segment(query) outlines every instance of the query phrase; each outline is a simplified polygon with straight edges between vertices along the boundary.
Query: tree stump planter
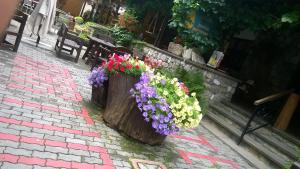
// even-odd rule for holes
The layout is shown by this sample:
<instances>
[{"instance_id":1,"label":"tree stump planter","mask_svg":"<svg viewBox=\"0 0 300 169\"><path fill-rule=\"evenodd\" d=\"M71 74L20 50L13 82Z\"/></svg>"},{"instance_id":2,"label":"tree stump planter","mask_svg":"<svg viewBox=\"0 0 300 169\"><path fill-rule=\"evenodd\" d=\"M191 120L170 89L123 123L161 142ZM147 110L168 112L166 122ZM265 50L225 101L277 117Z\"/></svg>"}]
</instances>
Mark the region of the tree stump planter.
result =
<instances>
[{"instance_id":1,"label":"tree stump planter","mask_svg":"<svg viewBox=\"0 0 300 169\"><path fill-rule=\"evenodd\" d=\"M92 95L91 99L93 103L102 108L105 108L106 107L108 91L108 81L104 82L104 83L102 87L92 87Z\"/></svg>"},{"instance_id":2,"label":"tree stump planter","mask_svg":"<svg viewBox=\"0 0 300 169\"><path fill-rule=\"evenodd\" d=\"M109 81L108 96L106 108L103 115L104 121L111 127L118 130L123 132L129 136L135 139L147 144L154 145L161 144L167 136L154 132L156 131L152 127L151 123L145 121L143 116L137 106L135 99L131 95L129 91L140 79L137 77L123 76L121 77L110 77Z\"/></svg>"}]
</instances>

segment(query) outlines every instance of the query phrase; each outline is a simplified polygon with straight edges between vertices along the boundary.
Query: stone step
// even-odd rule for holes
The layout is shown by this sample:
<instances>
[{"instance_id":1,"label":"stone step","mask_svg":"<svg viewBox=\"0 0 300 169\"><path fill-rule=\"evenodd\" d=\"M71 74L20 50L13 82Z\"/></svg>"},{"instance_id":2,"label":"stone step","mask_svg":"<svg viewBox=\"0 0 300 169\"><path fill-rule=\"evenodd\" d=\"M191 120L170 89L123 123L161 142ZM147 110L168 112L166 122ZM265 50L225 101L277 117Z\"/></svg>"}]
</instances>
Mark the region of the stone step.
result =
<instances>
[{"instance_id":1,"label":"stone step","mask_svg":"<svg viewBox=\"0 0 300 169\"><path fill-rule=\"evenodd\" d=\"M267 128L278 135L284 138L290 142L291 142L297 146L298 147L300 147L300 140L284 131L277 129L273 127L267 126L269 127L265 127ZM250 113L248 112L247 112L241 108L236 105L233 104L227 101L223 101L222 104L223 104L239 113L248 118L250 117Z\"/></svg>"},{"instance_id":2,"label":"stone step","mask_svg":"<svg viewBox=\"0 0 300 169\"><path fill-rule=\"evenodd\" d=\"M266 143L260 138L256 136L253 134L247 134L244 138L243 143L252 148L256 152L260 155L262 155L276 166L280 168L284 167L290 160L290 158L286 156L286 155L279 151L275 148ZM238 139L242 132L242 128L237 124L230 119L225 116L217 111L211 108L210 109L207 114L207 117L218 124L221 127L225 129L235 136L236 141Z\"/></svg>"},{"instance_id":3,"label":"stone step","mask_svg":"<svg viewBox=\"0 0 300 169\"><path fill-rule=\"evenodd\" d=\"M298 156L297 147L299 147L292 142L279 135L271 130L268 129L272 127L267 128L266 127L259 129L252 133L257 137L258 137L264 141L266 143L272 146L286 155L291 159L293 160L297 160ZM221 105L220 105L214 104L216 105L211 105L211 108L220 113L221 113L227 118L239 125L239 127L243 128L247 122L249 118L244 116L243 115L228 107ZM255 126L262 123L263 122L259 122L255 121L251 123L253 124L251 125Z\"/></svg>"}]
</instances>

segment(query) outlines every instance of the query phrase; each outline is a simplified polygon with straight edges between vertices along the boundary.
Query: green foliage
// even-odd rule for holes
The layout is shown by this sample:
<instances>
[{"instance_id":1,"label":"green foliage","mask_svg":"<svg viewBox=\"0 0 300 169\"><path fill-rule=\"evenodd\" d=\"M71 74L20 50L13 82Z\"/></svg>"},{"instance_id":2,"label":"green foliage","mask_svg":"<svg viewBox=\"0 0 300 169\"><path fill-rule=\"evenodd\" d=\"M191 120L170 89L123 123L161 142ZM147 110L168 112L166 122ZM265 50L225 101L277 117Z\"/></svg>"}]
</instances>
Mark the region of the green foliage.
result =
<instances>
[{"instance_id":1,"label":"green foliage","mask_svg":"<svg viewBox=\"0 0 300 169\"><path fill-rule=\"evenodd\" d=\"M257 32L270 29L284 31L299 25L300 21L300 7L299 3L293 1L271 0L263 0L265 1L257 0L246 1L228 0L174 0L174 5L172 9L173 14L170 26L177 29L178 33L187 45L195 47L200 47L208 49L220 46L222 47L226 41L230 40L233 35L238 33L243 30L248 29ZM210 30L207 34L191 29L187 28L187 25L192 23L188 16L190 16L192 12L199 12L204 17L205 17L211 21L214 31Z\"/></svg>"},{"instance_id":2,"label":"green foliage","mask_svg":"<svg viewBox=\"0 0 300 169\"><path fill-rule=\"evenodd\" d=\"M132 33L128 32L126 28L121 27L117 26L114 26L111 30L113 38L115 39L116 43L122 46L128 47L129 46L130 46L134 38Z\"/></svg>"},{"instance_id":3,"label":"green foliage","mask_svg":"<svg viewBox=\"0 0 300 169\"><path fill-rule=\"evenodd\" d=\"M76 17L74 17L75 23L78 24L83 24L84 23L84 19L82 17L78 16Z\"/></svg>"},{"instance_id":4,"label":"green foliage","mask_svg":"<svg viewBox=\"0 0 300 169\"><path fill-rule=\"evenodd\" d=\"M126 0L126 4L130 10L134 10L136 18L138 21L143 22L143 20L147 12L160 12L166 14L167 14L171 13L172 3L173 5L173 0L142 0L144 1L136 0Z\"/></svg>"},{"instance_id":5,"label":"green foliage","mask_svg":"<svg viewBox=\"0 0 300 169\"><path fill-rule=\"evenodd\" d=\"M133 9L126 9L126 12L125 10L124 15L125 21L130 21L134 23L138 23L137 16L136 15L136 11Z\"/></svg>"}]
</instances>

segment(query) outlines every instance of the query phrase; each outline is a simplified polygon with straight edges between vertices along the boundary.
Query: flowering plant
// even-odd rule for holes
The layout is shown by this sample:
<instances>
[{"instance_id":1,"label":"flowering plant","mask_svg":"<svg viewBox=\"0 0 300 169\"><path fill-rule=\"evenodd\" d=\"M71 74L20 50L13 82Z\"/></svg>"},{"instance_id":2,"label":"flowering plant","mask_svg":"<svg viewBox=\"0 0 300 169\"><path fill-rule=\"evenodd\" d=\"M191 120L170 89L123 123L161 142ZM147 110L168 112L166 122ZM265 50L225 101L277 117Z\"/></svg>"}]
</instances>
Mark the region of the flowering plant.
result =
<instances>
[{"instance_id":1,"label":"flowering plant","mask_svg":"<svg viewBox=\"0 0 300 169\"><path fill-rule=\"evenodd\" d=\"M101 67L97 68L94 68L91 73L88 79L90 85L94 87L99 87L103 86L103 84L107 79L108 81L108 77L106 71Z\"/></svg>"},{"instance_id":2,"label":"flowering plant","mask_svg":"<svg viewBox=\"0 0 300 169\"><path fill-rule=\"evenodd\" d=\"M148 66L153 69L157 68L161 68L163 65L163 61L162 60L158 60L147 56L145 56L144 61L144 63Z\"/></svg>"},{"instance_id":3,"label":"flowering plant","mask_svg":"<svg viewBox=\"0 0 300 169\"><path fill-rule=\"evenodd\" d=\"M120 55L114 54L113 55L113 56L109 58L108 62L103 62L101 66L99 68L95 68L90 75L88 79L90 85L92 85L96 87L101 87L106 80L108 80L108 77L114 75L118 74L121 75L123 74L133 76L138 76L142 74L146 69L146 65L143 62L136 59L130 58L130 55L118 56Z\"/></svg>"},{"instance_id":4,"label":"flowering plant","mask_svg":"<svg viewBox=\"0 0 300 169\"><path fill-rule=\"evenodd\" d=\"M130 58L130 55L118 56L120 55L114 54L113 54L112 58L111 56L108 62L104 62L102 65L103 68L107 71L109 75L120 74L124 74L134 76L138 76L142 74L146 69L145 63L141 61L136 59Z\"/></svg>"},{"instance_id":5,"label":"flowering plant","mask_svg":"<svg viewBox=\"0 0 300 169\"><path fill-rule=\"evenodd\" d=\"M187 95L185 90L180 82L176 78L172 79L165 76L159 73L154 74L146 72L142 74L140 80L134 87L131 91L135 98L139 108L141 110L144 117L147 122L151 122L153 128L159 133L163 135L168 135L178 131L180 127L181 128L190 128L197 127L202 117L201 110L200 106L195 93L192 93L191 96Z\"/></svg>"}]
</instances>

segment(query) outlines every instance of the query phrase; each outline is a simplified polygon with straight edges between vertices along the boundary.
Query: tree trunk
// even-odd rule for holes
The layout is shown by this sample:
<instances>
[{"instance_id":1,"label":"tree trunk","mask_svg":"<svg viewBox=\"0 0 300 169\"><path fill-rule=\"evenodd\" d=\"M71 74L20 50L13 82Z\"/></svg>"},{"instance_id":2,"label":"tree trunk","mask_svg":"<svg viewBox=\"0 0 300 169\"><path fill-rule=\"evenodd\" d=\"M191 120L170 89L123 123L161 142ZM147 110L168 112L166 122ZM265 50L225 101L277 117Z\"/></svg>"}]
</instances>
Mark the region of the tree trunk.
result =
<instances>
[{"instance_id":1,"label":"tree trunk","mask_svg":"<svg viewBox=\"0 0 300 169\"><path fill-rule=\"evenodd\" d=\"M93 103L101 107L101 108L105 108L106 107L108 91L108 81L104 82L104 83L102 87L97 87L99 88L93 87L92 90L92 97L91 99Z\"/></svg>"},{"instance_id":2,"label":"tree trunk","mask_svg":"<svg viewBox=\"0 0 300 169\"><path fill-rule=\"evenodd\" d=\"M145 121L140 111L137 107L136 101L130 94L129 90L135 86L133 85L139 81L138 77L123 76L121 77L110 77L109 81L108 96L106 109L103 115L104 121L107 122L110 127L114 128L123 132L129 136L142 142L152 145L160 144L165 140L166 136L155 132L150 123Z\"/></svg>"}]
</instances>

